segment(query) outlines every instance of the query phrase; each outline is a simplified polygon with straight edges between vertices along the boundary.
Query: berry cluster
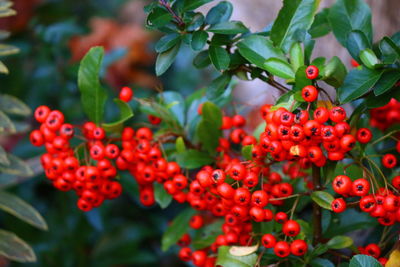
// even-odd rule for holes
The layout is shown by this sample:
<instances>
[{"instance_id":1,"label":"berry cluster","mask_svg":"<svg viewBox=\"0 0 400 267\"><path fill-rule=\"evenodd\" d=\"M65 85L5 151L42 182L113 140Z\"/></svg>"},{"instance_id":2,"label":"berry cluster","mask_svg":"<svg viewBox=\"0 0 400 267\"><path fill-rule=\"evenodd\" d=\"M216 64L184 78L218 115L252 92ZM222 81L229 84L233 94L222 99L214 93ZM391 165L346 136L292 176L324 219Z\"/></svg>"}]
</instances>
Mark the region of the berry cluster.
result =
<instances>
[{"instance_id":1,"label":"berry cluster","mask_svg":"<svg viewBox=\"0 0 400 267\"><path fill-rule=\"evenodd\" d=\"M93 123L89 122L84 124L82 128L82 132L86 141L84 144L90 152L90 156L94 164L82 164L74 152L70 142L75 134L75 127L70 124L64 122L64 115L58 110L51 110L46 106L40 106L35 111L34 117L41 125L39 129L31 132L30 137L31 143L35 146L45 146L47 152L41 156L41 162L47 178L52 181L54 187L62 191L74 190L79 198L77 204L80 209L84 211L88 211L101 205L105 199L113 199L119 196L122 191L122 187L115 179L117 172L111 161L119 155L119 148L115 145L108 143L104 129L98 127Z\"/></svg>"},{"instance_id":2,"label":"berry cluster","mask_svg":"<svg viewBox=\"0 0 400 267\"><path fill-rule=\"evenodd\" d=\"M387 263L388 259L384 257L380 257L381 255L381 251L380 247L376 244L375 243L371 243L364 247L358 247L360 254L368 255L373 257L377 259L384 267L386 263Z\"/></svg>"},{"instance_id":3,"label":"berry cluster","mask_svg":"<svg viewBox=\"0 0 400 267\"><path fill-rule=\"evenodd\" d=\"M393 98L389 101L389 103L384 106L376 108L371 109L370 112L370 122L371 126L378 128L383 131L393 125L393 124L400 123L400 102Z\"/></svg>"},{"instance_id":4,"label":"berry cluster","mask_svg":"<svg viewBox=\"0 0 400 267\"><path fill-rule=\"evenodd\" d=\"M374 193L370 194L371 186L370 182L364 178L360 178L353 181L347 175L339 175L333 180L332 185L335 192L346 198L355 197L360 197L359 201L353 203L358 205L361 210L370 214L370 216L377 218L379 223L386 226L392 225L396 222L400 222L400 198L398 195L400 188L400 176L394 177L392 181L393 191L386 188L380 188ZM333 211L338 213L343 212L346 208L346 201L342 198L337 198L332 203L332 207Z\"/></svg>"}]
</instances>

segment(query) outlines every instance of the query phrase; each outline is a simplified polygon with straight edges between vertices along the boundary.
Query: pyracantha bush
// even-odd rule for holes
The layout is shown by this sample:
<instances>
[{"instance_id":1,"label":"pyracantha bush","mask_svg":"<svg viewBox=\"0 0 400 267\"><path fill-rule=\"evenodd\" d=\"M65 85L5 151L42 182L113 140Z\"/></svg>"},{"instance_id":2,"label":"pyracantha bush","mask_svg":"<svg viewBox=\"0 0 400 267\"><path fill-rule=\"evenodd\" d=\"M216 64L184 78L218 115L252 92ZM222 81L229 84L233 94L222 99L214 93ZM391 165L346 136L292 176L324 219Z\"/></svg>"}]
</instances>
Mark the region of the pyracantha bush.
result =
<instances>
[{"instance_id":1,"label":"pyracantha bush","mask_svg":"<svg viewBox=\"0 0 400 267\"><path fill-rule=\"evenodd\" d=\"M129 172L139 185L139 200L145 206L152 206L157 202L164 208L173 200L186 208L170 224L162 240L162 249L166 250L176 243L179 247L179 258L196 266L314 266L398 266L397 240L400 217L399 135L400 109L398 83L399 77L400 35L385 37L376 44L372 43L371 17L369 8L362 0L338 1L332 6L317 13L319 0L285 1L273 25L258 33L251 33L242 22L230 20L232 5L225 1L220 2L205 15L194 10L211 0L173 1L159 0L146 7L148 28L166 33L155 46L157 52L156 73L160 76L170 67L181 47L185 45L198 52L193 63L199 69L212 64L220 73L206 89L196 90L185 99L177 92L162 92L154 99L137 98L129 87L123 87L115 101L120 109L121 117L113 123L104 123L103 118L107 96L98 79L103 52L100 47L92 48L81 62L78 83L81 91L83 109L91 120L80 125L69 124L60 111L42 105L35 110L35 118L41 126L30 134L32 145L46 147L41 162L47 178L61 191L76 191L78 209L88 211L101 205L105 200L118 197L124 189L119 182L119 172ZM247 122L258 119L236 111L232 104L231 95L235 77L245 80L260 79L282 94L277 101L259 107L260 125L254 130ZM354 69L348 71L339 58L311 58L316 38L332 32L353 58ZM134 101L148 117L147 125L138 128L126 126L133 115L131 107ZM352 231L372 228L364 232L367 238L355 237Z\"/></svg>"}]
</instances>

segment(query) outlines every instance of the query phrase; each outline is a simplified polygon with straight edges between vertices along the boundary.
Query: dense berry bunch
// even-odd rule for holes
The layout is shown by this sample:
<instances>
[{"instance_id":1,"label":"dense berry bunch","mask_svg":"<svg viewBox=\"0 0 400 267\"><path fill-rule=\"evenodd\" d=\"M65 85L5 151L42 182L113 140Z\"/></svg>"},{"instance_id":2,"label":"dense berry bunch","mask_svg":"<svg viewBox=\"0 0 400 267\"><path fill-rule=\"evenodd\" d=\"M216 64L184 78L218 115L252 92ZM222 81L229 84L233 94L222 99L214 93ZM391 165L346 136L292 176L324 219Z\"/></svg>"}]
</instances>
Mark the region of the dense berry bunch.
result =
<instances>
[{"instance_id":1,"label":"dense berry bunch","mask_svg":"<svg viewBox=\"0 0 400 267\"><path fill-rule=\"evenodd\" d=\"M384 106L376 108L370 110L371 119L370 120L371 126L377 127L378 128L382 130L384 130L397 123L400 123L400 102L393 98L389 101L389 103Z\"/></svg>"}]
</instances>

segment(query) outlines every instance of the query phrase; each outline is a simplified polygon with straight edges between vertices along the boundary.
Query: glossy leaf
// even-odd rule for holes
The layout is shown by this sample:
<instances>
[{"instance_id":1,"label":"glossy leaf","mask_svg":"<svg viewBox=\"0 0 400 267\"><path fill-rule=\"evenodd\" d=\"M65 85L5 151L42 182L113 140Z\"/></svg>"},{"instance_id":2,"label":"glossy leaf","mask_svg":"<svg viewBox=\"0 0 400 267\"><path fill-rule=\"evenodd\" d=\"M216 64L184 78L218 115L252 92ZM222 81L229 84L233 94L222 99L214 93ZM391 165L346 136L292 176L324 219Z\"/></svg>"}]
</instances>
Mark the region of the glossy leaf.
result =
<instances>
[{"instance_id":1,"label":"glossy leaf","mask_svg":"<svg viewBox=\"0 0 400 267\"><path fill-rule=\"evenodd\" d=\"M13 215L27 223L28 223L42 230L48 230L47 225L45 221L41 215L29 204L20 198L12 194L0 190L0 209L1 209Z\"/></svg>"},{"instance_id":2,"label":"glossy leaf","mask_svg":"<svg viewBox=\"0 0 400 267\"><path fill-rule=\"evenodd\" d=\"M338 57L334 56L325 66L323 70L323 80L330 85L331 85L337 88L341 86L342 85L347 74L347 70L345 66L342 62Z\"/></svg>"},{"instance_id":3,"label":"glossy leaf","mask_svg":"<svg viewBox=\"0 0 400 267\"><path fill-rule=\"evenodd\" d=\"M375 85L373 86L373 90L375 95L378 96L383 94L392 88L396 83L396 82L400 80L400 72L397 70L386 70L382 75Z\"/></svg>"},{"instance_id":4,"label":"glossy leaf","mask_svg":"<svg viewBox=\"0 0 400 267\"><path fill-rule=\"evenodd\" d=\"M129 104L123 101L118 98L115 98L114 101L117 105L119 108L120 113L120 117L117 121L110 123L103 123L102 126L106 131L114 131L121 130L123 123L133 117L133 112Z\"/></svg>"},{"instance_id":5,"label":"glossy leaf","mask_svg":"<svg viewBox=\"0 0 400 267\"><path fill-rule=\"evenodd\" d=\"M204 23L204 21L205 19L203 14L201 13L196 13L193 18L189 25L187 25L186 29L189 31L194 31L201 27Z\"/></svg>"},{"instance_id":6,"label":"glossy leaf","mask_svg":"<svg viewBox=\"0 0 400 267\"><path fill-rule=\"evenodd\" d=\"M94 123L99 124L103 120L103 116L105 108L105 104L107 97L107 95L105 91L102 87L99 80L99 74L104 54L104 49L101 47L92 47L89 51L84 57L81 62L78 73L78 84L81 94L81 100L83 109L86 114Z\"/></svg>"},{"instance_id":7,"label":"glossy leaf","mask_svg":"<svg viewBox=\"0 0 400 267\"><path fill-rule=\"evenodd\" d=\"M243 156L245 160L252 160L252 153L253 145L246 145L248 146L243 146L241 150L242 154L242 156Z\"/></svg>"},{"instance_id":8,"label":"glossy leaf","mask_svg":"<svg viewBox=\"0 0 400 267\"><path fill-rule=\"evenodd\" d=\"M269 58L264 64L264 69L271 73L273 75L286 79L294 79L295 75L295 74L291 66L286 61L276 58Z\"/></svg>"},{"instance_id":9,"label":"glossy leaf","mask_svg":"<svg viewBox=\"0 0 400 267\"><path fill-rule=\"evenodd\" d=\"M203 146L210 154L214 154L216 148L219 144L219 138L222 134L221 128L222 124L222 111L214 104L210 102L205 102L202 106L202 118L196 129L196 133Z\"/></svg>"},{"instance_id":10,"label":"glossy leaf","mask_svg":"<svg viewBox=\"0 0 400 267\"><path fill-rule=\"evenodd\" d=\"M147 19L147 25L151 26L149 27L154 27L159 28L164 26L170 22L173 18L173 16L166 10L160 7L155 7L149 15Z\"/></svg>"},{"instance_id":11,"label":"glossy leaf","mask_svg":"<svg viewBox=\"0 0 400 267\"><path fill-rule=\"evenodd\" d=\"M277 47L282 48L286 53L290 48L294 41L293 37L296 32L301 30L306 31L308 30L312 23L320 1L318 0L283 0L283 6L278 15L272 27L271 32L271 39Z\"/></svg>"},{"instance_id":12,"label":"glossy leaf","mask_svg":"<svg viewBox=\"0 0 400 267\"><path fill-rule=\"evenodd\" d=\"M331 205L332 201L334 200L333 196L329 193L324 191L313 191L311 195L311 199L318 204L321 208L332 210Z\"/></svg>"},{"instance_id":13,"label":"glossy leaf","mask_svg":"<svg viewBox=\"0 0 400 267\"><path fill-rule=\"evenodd\" d=\"M176 151L179 153L183 153L186 149L186 147L183 139L181 136L177 138L175 143Z\"/></svg>"},{"instance_id":14,"label":"glossy leaf","mask_svg":"<svg viewBox=\"0 0 400 267\"><path fill-rule=\"evenodd\" d=\"M216 221L201 228L197 231L193 239L192 244L192 245L196 250L203 249L209 246L214 242L218 235L219 235L223 234L222 230L222 226L224 222L223 220L216 220Z\"/></svg>"},{"instance_id":15,"label":"glossy leaf","mask_svg":"<svg viewBox=\"0 0 400 267\"><path fill-rule=\"evenodd\" d=\"M338 41L344 46L348 45L347 44L347 38L351 31L355 30L359 30L365 34L369 42L373 41L372 40L372 32L371 15L371 11L369 7L364 0L337 0L336 2L330 9L328 17L333 32Z\"/></svg>"},{"instance_id":16,"label":"glossy leaf","mask_svg":"<svg viewBox=\"0 0 400 267\"><path fill-rule=\"evenodd\" d=\"M212 81L208 87L206 93L207 98L211 100L212 100L222 95L229 85L229 82L230 84L232 78L229 74L225 73L223 74Z\"/></svg>"},{"instance_id":17,"label":"glossy leaf","mask_svg":"<svg viewBox=\"0 0 400 267\"><path fill-rule=\"evenodd\" d=\"M352 69L346 77L342 86L337 90L340 103L344 104L356 99L362 96L368 92L376 83L382 75L381 71L372 70L364 68L360 70L358 69Z\"/></svg>"},{"instance_id":18,"label":"glossy leaf","mask_svg":"<svg viewBox=\"0 0 400 267\"><path fill-rule=\"evenodd\" d=\"M0 255L12 260L24 263L27 262L32 262L36 261L36 257L32 249L26 242L21 239L15 234L11 232L3 230L0 230Z\"/></svg>"},{"instance_id":19,"label":"glossy leaf","mask_svg":"<svg viewBox=\"0 0 400 267\"><path fill-rule=\"evenodd\" d=\"M247 27L241 22L239 21L223 21L225 22L221 22L212 26L208 29L206 30L214 33L223 34L237 34L249 32L248 31Z\"/></svg>"},{"instance_id":20,"label":"glossy leaf","mask_svg":"<svg viewBox=\"0 0 400 267\"><path fill-rule=\"evenodd\" d=\"M382 55L382 59L385 63L390 64L394 63L394 62L400 58L400 49L396 43L390 38L388 37L384 37L379 43L379 47Z\"/></svg>"},{"instance_id":21,"label":"glossy leaf","mask_svg":"<svg viewBox=\"0 0 400 267\"><path fill-rule=\"evenodd\" d=\"M189 227L189 224L190 218L197 212L193 209L189 208L183 211L177 216L175 218L169 226L165 232L162 237L161 246L163 252L167 251L172 245L176 244L179 239L188 231Z\"/></svg>"},{"instance_id":22,"label":"glossy leaf","mask_svg":"<svg viewBox=\"0 0 400 267\"><path fill-rule=\"evenodd\" d=\"M328 34L331 30L331 26L330 26L328 18L329 10L328 8L324 8L323 10L316 14L314 21L309 30L309 34L314 38L316 38L324 36Z\"/></svg>"},{"instance_id":23,"label":"glossy leaf","mask_svg":"<svg viewBox=\"0 0 400 267\"><path fill-rule=\"evenodd\" d=\"M363 32L359 30L355 30L350 32L347 39L346 46L350 54L357 62L361 61L359 56L361 52L362 51L371 47L371 45L367 37Z\"/></svg>"},{"instance_id":24,"label":"glossy leaf","mask_svg":"<svg viewBox=\"0 0 400 267\"><path fill-rule=\"evenodd\" d=\"M237 46L239 50L239 53L251 63L256 65L257 67L264 68L264 64L266 60L273 57L281 59L286 60L286 59L281 49L274 47L273 43L266 37L258 35L250 35L238 43Z\"/></svg>"},{"instance_id":25,"label":"glossy leaf","mask_svg":"<svg viewBox=\"0 0 400 267\"><path fill-rule=\"evenodd\" d=\"M209 49L209 54L211 61L216 68L218 70L223 71L221 70L226 70L229 66L230 60L228 52L223 48L218 46L210 46Z\"/></svg>"},{"instance_id":26,"label":"glossy leaf","mask_svg":"<svg viewBox=\"0 0 400 267\"><path fill-rule=\"evenodd\" d=\"M156 183L154 185L154 196L156 201L160 206L163 210L164 209L169 206L169 205L172 201L172 196L166 192L162 184Z\"/></svg>"},{"instance_id":27,"label":"glossy leaf","mask_svg":"<svg viewBox=\"0 0 400 267\"><path fill-rule=\"evenodd\" d=\"M189 169L194 169L210 164L214 161L212 157L210 157L207 153L196 150L190 149L189 150L185 150L184 152L177 154L177 159L176 157L177 162L182 168Z\"/></svg>"},{"instance_id":28,"label":"glossy leaf","mask_svg":"<svg viewBox=\"0 0 400 267\"><path fill-rule=\"evenodd\" d=\"M351 259L349 267L382 267L382 265L374 258L370 256L366 255L356 255Z\"/></svg>"},{"instance_id":29,"label":"glossy leaf","mask_svg":"<svg viewBox=\"0 0 400 267\"><path fill-rule=\"evenodd\" d=\"M216 265L234 267L253 267L255 264L257 260L257 254L255 253L245 256L235 256L229 253L230 247L226 246L222 246L218 248L218 253Z\"/></svg>"},{"instance_id":30,"label":"glossy leaf","mask_svg":"<svg viewBox=\"0 0 400 267\"><path fill-rule=\"evenodd\" d=\"M363 64L368 68L373 69L379 64L379 60L375 54L372 50L368 48L369 49L362 50L360 54L360 59Z\"/></svg>"},{"instance_id":31,"label":"glossy leaf","mask_svg":"<svg viewBox=\"0 0 400 267\"><path fill-rule=\"evenodd\" d=\"M230 2L226 1L222 1L212 8L210 10L207 14L205 19L206 23L211 25L215 24L229 20L232 14L233 9L233 5Z\"/></svg>"},{"instance_id":32,"label":"glossy leaf","mask_svg":"<svg viewBox=\"0 0 400 267\"><path fill-rule=\"evenodd\" d=\"M172 48L161 53L157 56L156 65L156 75L159 76L163 74L171 65L175 59L179 51L180 45L181 42L177 42Z\"/></svg>"},{"instance_id":33,"label":"glossy leaf","mask_svg":"<svg viewBox=\"0 0 400 267\"><path fill-rule=\"evenodd\" d=\"M341 249L349 247L352 245L353 245L353 239L347 236L340 236L338 235L329 240L326 244L330 249Z\"/></svg>"},{"instance_id":34,"label":"glossy leaf","mask_svg":"<svg viewBox=\"0 0 400 267\"><path fill-rule=\"evenodd\" d=\"M290 62L295 73L298 69L298 68L304 65L304 56L302 48L300 43L299 42L295 42L290 49L290 54L289 52L290 58Z\"/></svg>"},{"instance_id":35,"label":"glossy leaf","mask_svg":"<svg viewBox=\"0 0 400 267\"><path fill-rule=\"evenodd\" d=\"M13 96L4 94L0 94L0 110L8 114L23 116L28 116L31 114L31 110L27 105L17 98Z\"/></svg>"},{"instance_id":36,"label":"glossy leaf","mask_svg":"<svg viewBox=\"0 0 400 267\"><path fill-rule=\"evenodd\" d=\"M313 259L310 263L311 267L335 267L333 263L330 260L322 258L317 258Z\"/></svg>"},{"instance_id":37,"label":"glossy leaf","mask_svg":"<svg viewBox=\"0 0 400 267\"><path fill-rule=\"evenodd\" d=\"M195 31L192 36L191 45L192 49L197 51L202 49L205 45L207 41L208 37L208 36L207 32L203 31Z\"/></svg>"},{"instance_id":38,"label":"glossy leaf","mask_svg":"<svg viewBox=\"0 0 400 267\"><path fill-rule=\"evenodd\" d=\"M172 33L162 37L156 44L155 47L156 52L160 53L168 50L178 43L180 40L180 34L176 33Z\"/></svg>"},{"instance_id":39,"label":"glossy leaf","mask_svg":"<svg viewBox=\"0 0 400 267\"><path fill-rule=\"evenodd\" d=\"M206 49L205 51L201 51L201 52L197 54L193 60L193 65L197 68L199 69L204 68L211 64L211 62L208 51Z\"/></svg>"}]
</instances>

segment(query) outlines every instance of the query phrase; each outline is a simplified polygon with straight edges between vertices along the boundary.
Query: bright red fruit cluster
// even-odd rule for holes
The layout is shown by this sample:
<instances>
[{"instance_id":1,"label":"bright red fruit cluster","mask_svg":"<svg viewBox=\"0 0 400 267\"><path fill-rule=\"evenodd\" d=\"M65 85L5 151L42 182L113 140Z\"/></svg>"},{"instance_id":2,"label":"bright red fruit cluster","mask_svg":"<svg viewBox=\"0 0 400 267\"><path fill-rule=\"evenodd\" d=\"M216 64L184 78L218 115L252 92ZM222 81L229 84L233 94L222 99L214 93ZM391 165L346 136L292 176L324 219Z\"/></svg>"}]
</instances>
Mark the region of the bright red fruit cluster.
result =
<instances>
[{"instance_id":1,"label":"bright red fruit cluster","mask_svg":"<svg viewBox=\"0 0 400 267\"><path fill-rule=\"evenodd\" d=\"M400 123L400 102L393 98L392 98L389 103L384 106L376 108L370 110L370 115L371 117L370 122L371 126L379 128L380 130L384 130L396 123Z\"/></svg>"},{"instance_id":2,"label":"bright red fruit cluster","mask_svg":"<svg viewBox=\"0 0 400 267\"><path fill-rule=\"evenodd\" d=\"M35 112L35 119L41 124L40 129L32 131L30 135L31 143L36 146L45 146L47 152L41 156L41 162L47 178L52 181L54 187L62 191L74 190L79 198L77 204L80 209L84 211L88 211L101 205L105 199L113 199L119 196L122 191L122 187L115 179L117 171L111 161L119 155L119 150L118 146L111 144L107 138L104 129L98 127L92 122L85 123L81 129L85 140L82 146L86 146L90 154L90 160L94 164L81 164L76 152L69 142L75 136L75 127L70 124L64 122L64 115L58 110L51 110L46 106L39 106Z\"/></svg>"}]
</instances>

